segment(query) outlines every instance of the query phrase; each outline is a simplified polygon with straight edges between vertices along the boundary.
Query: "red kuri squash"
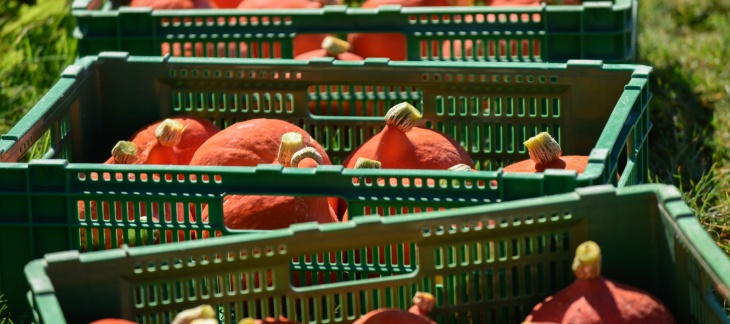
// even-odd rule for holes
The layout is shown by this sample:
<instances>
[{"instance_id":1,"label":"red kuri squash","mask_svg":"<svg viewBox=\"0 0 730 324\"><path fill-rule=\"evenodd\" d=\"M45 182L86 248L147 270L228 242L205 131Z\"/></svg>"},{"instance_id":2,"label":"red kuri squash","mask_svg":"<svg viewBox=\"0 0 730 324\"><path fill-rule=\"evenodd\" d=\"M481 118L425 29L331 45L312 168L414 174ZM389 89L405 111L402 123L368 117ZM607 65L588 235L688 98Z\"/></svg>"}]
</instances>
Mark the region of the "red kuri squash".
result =
<instances>
[{"instance_id":1,"label":"red kuri squash","mask_svg":"<svg viewBox=\"0 0 730 324\"><path fill-rule=\"evenodd\" d=\"M414 305L407 311L398 309L387 308L383 308L372 311L364 315L352 323L354 324L369 324L388 323L411 324L433 324L437 323L427 317L428 313L432 310L435 304L435 298L431 293L417 292L414 297L413 300Z\"/></svg>"},{"instance_id":2,"label":"red kuri squash","mask_svg":"<svg viewBox=\"0 0 730 324\"><path fill-rule=\"evenodd\" d=\"M415 126L422 116L416 108L405 101L392 107L385 116L386 125L384 129L352 152L342 164L348 168L353 168L358 158L363 157L373 160L379 161L383 169L428 169L443 170L460 163L473 167L473 162L471 158L461 145L448 135L431 129Z\"/></svg>"},{"instance_id":3,"label":"red kuri squash","mask_svg":"<svg viewBox=\"0 0 730 324\"><path fill-rule=\"evenodd\" d=\"M348 40L352 45L352 52L364 58L373 57L389 58L392 60L406 60L407 56L407 47L405 35L398 33L353 33L348 35ZM404 7L429 6L450 6L454 4L453 0L368 0L362 4L361 8L376 8L382 5L400 5Z\"/></svg>"},{"instance_id":4,"label":"red kuri squash","mask_svg":"<svg viewBox=\"0 0 730 324\"><path fill-rule=\"evenodd\" d=\"M320 164L330 164L329 158L319 144L300 128L284 121L269 119L259 119L235 124L225 129L213 137L200 148L193 159L190 165L254 166L264 163L281 164L287 167L315 167ZM315 197L268 196L248 195L227 195L223 201L224 224L230 229L270 229L285 228L292 224L310 221L324 223L337 221L336 215L330 207L326 198ZM207 220L209 208L205 208L202 213L203 221ZM278 144L277 151L273 150L273 144ZM285 132L277 137L273 136Z\"/></svg>"},{"instance_id":5,"label":"red kuri squash","mask_svg":"<svg viewBox=\"0 0 730 324\"><path fill-rule=\"evenodd\" d=\"M307 8L312 9L321 8L323 5L323 1L305 0L244 0L239 4L238 9L288 9ZM304 53L315 50L320 49L323 40L328 34L300 34L295 36L293 42L293 58Z\"/></svg>"},{"instance_id":6,"label":"red kuri squash","mask_svg":"<svg viewBox=\"0 0 730 324\"><path fill-rule=\"evenodd\" d=\"M533 173L542 172L546 169L555 169L574 170L581 174L584 171L588 163L588 156L580 156L576 155L562 156L562 151L559 145L552 136L546 132L542 132L523 142L529 153L530 159L525 160L514 163L503 168L503 172L516 172Z\"/></svg>"},{"instance_id":7,"label":"red kuri squash","mask_svg":"<svg viewBox=\"0 0 730 324\"><path fill-rule=\"evenodd\" d=\"M141 129L128 140L135 144L139 149L136 155L136 159L132 159L132 155L124 154L119 157L112 156L106 163L115 164L121 158L125 164L158 164L185 165L189 164L193 156L199 147L212 136L219 132L218 128L209 120L191 116L180 116L162 120L151 124ZM120 142L116 152L124 153L134 149L127 143Z\"/></svg>"},{"instance_id":8,"label":"red kuri squash","mask_svg":"<svg viewBox=\"0 0 730 324\"><path fill-rule=\"evenodd\" d=\"M657 324L673 324L677 322L666 306L653 296L645 291L605 278L601 274L601 252L597 243L588 240L577 247L572 267L576 279L572 284L535 306L532 311L525 319L526 323L544 322L555 323L566 323L597 324L601 323L632 324L652 323Z\"/></svg>"}]
</instances>

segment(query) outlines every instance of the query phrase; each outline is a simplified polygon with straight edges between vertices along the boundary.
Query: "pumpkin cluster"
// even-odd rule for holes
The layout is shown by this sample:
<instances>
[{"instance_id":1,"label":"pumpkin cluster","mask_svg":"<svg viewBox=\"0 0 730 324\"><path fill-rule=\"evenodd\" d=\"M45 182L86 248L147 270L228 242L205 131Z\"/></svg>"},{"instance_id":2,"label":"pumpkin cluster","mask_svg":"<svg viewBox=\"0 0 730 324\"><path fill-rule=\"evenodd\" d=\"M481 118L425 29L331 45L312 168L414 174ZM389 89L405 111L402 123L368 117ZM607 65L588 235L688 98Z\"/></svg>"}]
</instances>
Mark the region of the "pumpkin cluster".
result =
<instances>
[{"instance_id":1,"label":"pumpkin cluster","mask_svg":"<svg viewBox=\"0 0 730 324\"><path fill-rule=\"evenodd\" d=\"M143 127L126 140L119 141L112 149L106 164L152 164L206 166L256 166L260 164L279 164L288 168L314 168L332 163L327 153L319 143L302 128L283 120L260 118L242 121L220 130L209 120L193 116L177 116L160 120ZM475 170L473 160L465 149L449 135L420 125L422 115L419 110L408 102L402 102L390 108L384 116L384 126L381 131L353 150L343 161L344 168L368 168L470 171ZM308 197L241 195L231 194L223 198L224 224L231 229L266 230L285 228L293 224L307 222L329 223L349 220L346 201L335 197ZM588 161L586 156L563 156L559 145L551 135L542 132L524 142L530 158L505 167L504 172L541 172L549 168L583 171ZM326 51L344 52L347 48L347 42L329 39ZM205 222L209 217L208 205L197 216L194 209L188 210L189 221L195 222L198 217ZM159 221L159 211L148 212L142 205L139 216ZM185 206L179 205L177 209L178 221L185 221ZM91 216L95 218L98 206L91 202ZM80 217L86 214L85 206L79 205ZM165 214L169 222L171 211L168 205ZM160 233L153 232L155 243ZM131 201L127 209L135 211ZM166 237L171 241L171 232ZM116 207L122 209L119 201ZM181 239L185 232L180 231Z\"/></svg>"}]
</instances>

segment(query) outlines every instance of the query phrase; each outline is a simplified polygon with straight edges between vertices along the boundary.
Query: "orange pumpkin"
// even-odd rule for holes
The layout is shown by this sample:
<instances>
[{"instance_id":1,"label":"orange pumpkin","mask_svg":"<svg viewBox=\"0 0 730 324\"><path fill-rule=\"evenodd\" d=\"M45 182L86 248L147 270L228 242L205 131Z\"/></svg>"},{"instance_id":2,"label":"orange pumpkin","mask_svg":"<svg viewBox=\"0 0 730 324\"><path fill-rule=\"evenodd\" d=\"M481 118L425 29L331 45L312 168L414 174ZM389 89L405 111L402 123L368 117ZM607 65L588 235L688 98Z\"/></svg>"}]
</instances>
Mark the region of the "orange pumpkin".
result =
<instances>
[{"instance_id":1,"label":"orange pumpkin","mask_svg":"<svg viewBox=\"0 0 730 324\"><path fill-rule=\"evenodd\" d=\"M218 312L210 305L205 304L194 308L184 310L178 313L172 320L171 324L218 324Z\"/></svg>"},{"instance_id":2,"label":"orange pumpkin","mask_svg":"<svg viewBox=\"0 0 730 324\"><path fill-rule=\"evenodd\" d=\"M349 43L331 36L326 36L321 43L321 48L297 55L294 59L299 60L307 60L318 57L332 57L338 60L353 61L362 61L363 58L348 51L350 47Z\"/></svg>"},{"instance_id":3,"label":"orange pumpkin","mask_svg":"<svg viewBox=\"0 0 730 324\"><path fill-rule=\"evenodd\" d=\"M369 312L358 319L352 324L365 324L388 323L411 324L435 324L435 322L429 319L427 316L435 305L435 297L429 293L417 292L413 299L414 305L407 311L398 309L384 308L379 309Z\"/></svg>"},{"instance_id":4,"label":"orange pumpkin","mask_svg":"<svg viewBox=\"0 0 730 324\"><path fill-rule=\"evenodd\" d=\"M220 9L233 8L237 8L240 4L242 0L209 0L212 8Z\"/></svg>"},{"instance_id":5,"label":"orange pumpkin","mask_svg":"<svg viewBox=\"0 0 730 324\"><path fill-rule=\"evenodd\" d=\"M214 136L200 148L191 162L191 165L255 166L262 163L281 164L287 167L302 167L315 168L321 164L330 164L329 158L319 144L302 129L290 123L273 119L255 119L232 125ZM224 225L232 229L255 229L262 230L286 228L293 224L314 221L321 223L338 222L337 216L326 198L315 197L268 196L248 195L228 195L223 198ZM207 221L209 214L209 207L202 210L202 220ZM307 285L311 285L313 274L307 273L305 278ZM254 277L254 285L259 286L259 276L257 273ZM270 274L267 278L267 285L273 284ZM294 285L300 284L295 274ZM274 145L278 145L276 152L272 149ZM320 254L319 263L325 259ZM272 137L283 132L278 138Z\"/></svg>"},{"instance_id":6,"label":"orange pumpkin","mask_svg":"<svg viewBox=\"0 0 730 324\"><path fill-rule=\"evenodd\" d=\"M212 137L201 146L191 162L191 165L253 166L264 163L281 164L286 167L295 166L291 164L299 153L310 159L302 159L299 167L315 167L320 164L331 164L325 152L318 143L299 127L283 121L272 119L255 119L232 125ZM285 228L292 224L310 221L316 221L322 223L337 221L336 215L327 202L326 198L308 197L238 195L228 195L223 200L224 223L230 229L268 229ZM204 208L202 219L207 220L209 208ZM298 152L306 147L305 152ZM277 144L277 150L272 148Z\"/></svg>"},{"instance_id":7,"label":"orange pumpkin","mask_svg":"<svg viewBox=\"0 0 730 324\"><path fill-rule=\"evenodd\" d=\"M210 5L207 0L132 0L129 6L136 7L150 7L155 10L183 9L192 9L196 8L201 9L210 8Z\"/></svg>"},{"instance_id":8,"label":"orange pumpkin","mask_svg":"<svg viewBox=\"0 0 730 324\"><path fill-rule=\"evenodd\" d=\"M601 256L600 247L594 241L587 241L577 247L572 269L576 279L572 284L535 306L530 314L526 317L525 322L571 323L593 324L604 323L629 324L651 323L660 324L675 324L676 320L666 307L660 301L650 294L637 288L613 281L601 276Z\"/></svg>"},{"instance_id":9,"label":"orange pumpkin","mask_svg":"<svg viewBox=\"0 0 730 324\"><path fill-rule=\"evenodd\" d=\"M353 168L358 158L362 157L378 161L382 164L382 168L389 169L428 169L443 170L460 163L473 167L473 162L471 158L461 145L448 135L431 129L414 126L422 116L417 109L405 101L392 107L385 115L386 126L382 131L371 138L355 150L344 160L343 165L348 168Z\"/></svg>"},{"instance_id":10,"label":"orange pumpkin","mask_svg":"<svg viewBox=\"0 0 730 324\"><path fill-rule=\"evenodd\" d=\"M322 42L320 49L307 52L297 56L293 59L300 60L308 60L317 57L332 57L338 60L351 61L362 61L363 58L354 54L347 52L350 47L349 43L343 40L328 36ZM342 115L346 116L350 114L350 102L346 101L341 102L335 101L329 103L325 101L319 103L316 101L311 101L309 106L311 114L326 114L329 106L335 113L335 115ZM362 114L362 103L358 101L354 104L357 108L357 114ZM319 92L327 92L327 86L320 86ZM322 113L317 111L319 106Z\"/></svg>"},{"instance_id":11,"label":"orange pumpkin","mask_svg":"<svg viewBox=\"0 0 730 324\"><path fill-rule=\"evenodd\" d=\"M299 324L299 322L297 322L289 321L286 317L280 316L279 318L267 317L263 320L261 319L245 318L238 323L239 324L279 324L286 323L295 324Z\"/></svg>"},{"instance_id":12,"label":"orange pumpkin","mask_svg":"<svg viewBox=\"0 0 730 324\"><path fill-rule=\"evenodd\" d=\"M449 136L434 130L414 126L422 116L414 107L405 101L392 107L385 115L386 125L384 129L352 152L342 163L347 168L353 168L360 157L381 162L381 168L390 169L426 169L445 170L457 164L464 164L473 168L473 160L458 142ZM338 204L338 215L344 215L346 205L341 199ZM415 183L416 187L422 184Z\"/></svg>"},{"instance_id":13,"label":"orange pumpkin","mask_svg":"<svg viewBox=\"0 0 730 324\"><path fill-rule=\"evenodd\" d=\"M238 9L287 9L308 8L312 9L321 8L323 5L322 1L302 0L244 0L239 4ZM323 40L328 34L301 34L294 37L293 44L293 58L304 53L315 50L320 49ZM262 21L266 22L266 18Z\"/></svg>"},{"instance_id":14,"label":"orange pumpkin","mask_svg":"<svg viewBox=\"0 0 730 324\"><path fill-rule=\"evenodd\" d=\"M101 319L88 323L91 324L137 324L137 322L135 322L127 320L114 318L104 318L106 319Z\"/></svg>"},{"instance_id":15,"label":"orange pumpkin","mask_svg":"<svg viewBox=\"0 0 730 324\"><path fill-rule=\"evenodd\" d=\"M588 156L562 156L561 148L555 139L546 132L542 132L524 142L524 144L528 150L530 158L510 165L503 168L503 172L512 172L535 173L543 172L546 169L555 169L574 170L581 174L584 171L588 163Z\"/></svg>"},{"instance_id":16,"label":"orange pumpkin","mask_svg":"<svg viewBox=\"0 0 730 324\"><path fill-rule=\"evenodd\" d=\"M181 116L165 119L148 125L136 132L129 140L140 149L134 158L127 154L122 157L111 157L105 162L111 164L117 163L115 159L122 158L126 164L158 164L185 165L189 164L197 149L208 139L220 130L209 120L190 116ZM120 143L118 154L134 149L127 144Z\"/></svg>"},{"instance_id":17,"label":"orange pumpkin","mask_svg":"<svg viewBox=\"0 0 730 324\"><path fill-rule=\"evenodd\" d=\"M400 33L353 33L348 35L348 40L352 45L354 53L364 58L372 57L389 58L392 60L406 60L407 56L407 48L406 39L404 35ZM450 6L454 4L452 0L368 0L361 5L362 8L376 8L381 5L394 5L398 4L404 7L439 6Z\"/></svg>"}]
</instances>

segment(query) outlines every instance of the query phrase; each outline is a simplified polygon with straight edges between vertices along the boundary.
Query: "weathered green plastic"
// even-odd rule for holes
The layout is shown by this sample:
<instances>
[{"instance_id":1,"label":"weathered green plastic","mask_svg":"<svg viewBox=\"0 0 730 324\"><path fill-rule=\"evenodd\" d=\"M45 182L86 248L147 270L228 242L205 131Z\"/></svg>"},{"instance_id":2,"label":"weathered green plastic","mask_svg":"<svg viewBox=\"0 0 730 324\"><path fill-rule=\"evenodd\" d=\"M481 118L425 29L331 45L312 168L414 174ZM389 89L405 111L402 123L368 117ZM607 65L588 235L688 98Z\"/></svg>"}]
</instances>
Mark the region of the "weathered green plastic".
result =
<instances>
[{"instance_id":1,"label":"weathered green plastic","mask_svg":"<svg viewBox=\"0 0 730 324\"><path fill-rule=\"evenodd\" d=\"M113 52L85 58L66 69L59 81L15 127L0 137L0 172L0 288L14 308L28 287L21 277L24 264L47 253L87 247L104 249L104 244L94 247L94 241L108 242L112 248L130 242L129 231L137 233L132 243L142 244L140 230L153 228L165 233L184 231L184 237L160 235L161 243L189 240L193 233L241 233L225 229L222 218L222 198L227 194L338 196L348 201L350 218L372 213L392 215L507 201L570 192L579 187L609 183L620 187L647 182L650 90L647 81L651 68L643 66L602 64L594 61L572 61L566 64L524 63L390 62L384 59L355 62L232 59L228 60L161 57L138 57ZM423 112L421 124L449 133L469 151L482 172L459 172L428 170L352 170L338 165L307 169L284 169L274 164L255 167L209 167L142 165L103 165L114 143L147 124L164 117L185 114L208 117L221 127L252 118L279 118L301 126L322 144L335 164L384 126L384 108L406 100ZM503 173L499 166L529 157L521 143L543 128L553 132L566 154L591 155L585 173L552 169L542 174ZM376 116L339 116L339 109L310 114L310 103L333 98L345 98L381 107ZM52 139L44 159L22 162L29 147L49 131ZM190 206L198 216L206 203L211 211L209 223L175 221L178 210L188 216ZM169 221L129 220L121 215L140 215L141 207L173 218ZM334 85L338 92L316 93L314 85ZM79 216L79 204L86 208Z\"/></svg>"},{"instance_id":2,"label":"weathered green plastic","mask_svg":"<svg viewBox=\"0 0 730 324\"><path fill-rule=\"evenodd\" d=\"M321 9L280 9L248 11L232 9L156 10L148 8L115 7L109 2L94 0L74 0L72 11L78 25L75 31L80 56L95 55L103 51L124 51L136 55L164 55L167 50L175 56L227 57L292 58L292 40L299 34L329 33L345 37L346 33L379 32L400 33L407 38L407 59L414 61L472 61L565 62L571 59L601 60L607 63L634 63L636 58L637 0L586 1L581 5L566 6L554 5L511 7L476 6L472 7L418 7L384 6L374 9L343 6L327 6ZM444 48L449 48L448 53L457 48L471 45L474 50L469 55L443 55ZM193 48L200 46L198 50L187 54L182 50L187 44Z\"/></svg>"},{"instance_id":3,"label":"weathered green plastic","mask_svg":"<svg viewBox=\"0 0 730 324\"><path fill-rule=\"evenodd\" d=\"M573 193L400 217L361 217L349 223L319 225L308 223L262 234L242 235L157 246L129 248L83 254L73 251L49 254L26 265L25 274L31 286L29 297L40 323L84 323L104 317L118 317L145 323L166 323L180 310L206 304L218 309L221 323L235 323L245 317L285 316L301 322L326 323L349 323L364 313L382 307L407 309L415 291L426 291L435 295L438 301L430 316L439 323L520 323L535 304L572 282L571 264L576 246L589 239L600 244L602 255L602 276L646 290L664 303L680 323L730 323L724 310L730 297L730 261L706 233L674 187L663 185L641 185L617 189L606 185L578 189ZM337 260L307 265L316 273L336 274L336 281L313 281L310 285L298 287L292 284L293 270L308 266L299 260L319 255ZM403 249L397 254L373 255L376 261L370 264L354 261L355 251L363 252L365 247L399 245L411 243L411 266L404 265ZM257 274L270 274L271 284L243 287L241 278L251 279ZM356 277L371 273L384 274L379 278Z\"/></svg>"}]
</instances>

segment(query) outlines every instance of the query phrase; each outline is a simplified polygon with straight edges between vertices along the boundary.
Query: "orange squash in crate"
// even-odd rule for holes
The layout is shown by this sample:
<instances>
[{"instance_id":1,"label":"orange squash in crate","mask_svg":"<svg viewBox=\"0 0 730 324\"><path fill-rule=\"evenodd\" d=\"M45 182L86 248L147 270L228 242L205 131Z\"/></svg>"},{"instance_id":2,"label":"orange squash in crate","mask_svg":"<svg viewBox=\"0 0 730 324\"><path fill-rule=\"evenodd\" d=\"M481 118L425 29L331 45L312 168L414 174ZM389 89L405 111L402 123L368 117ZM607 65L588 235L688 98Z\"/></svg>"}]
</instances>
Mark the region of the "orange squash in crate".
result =
<instances>
[{"instance_id":1,"label":"orange squash in crate","mask_svg":"<svg viewBox=\"0 0 730 324\"><path fill-rule=\"evenodd\" d=\"M150 7L156 10L185 9L201 9L210 8L210 3L206 0L132 0L129 6L136 7Z\"/></svg>"},{"instance_id":2,"label":"orange squash in crate","mask_svg":"<svg viewBox=\"0 0 730 324\"><path fill-rule=\"evenodd\" d=\"M195 151L209 138L218 132L218 128L208 120L191 116L180 116L169 118L149 124L133 134L128 141L120 141L113 147L110 158L103 163L107 164L150 164L187 165ZM159 221L159 211L154 209L149 216L146 203L139 207L139 215L134 214L135 203L129 201L127 208L127 220L132 221L138 216L142 222L146 222L148 216L155 222ZM91 211L90 217L95 220L98 216L98 203L92 200L89 204ZM184 222L185 218L184 205L178 202L177 206L178 222ZM79 218L86 218L86 208L84 202L78 202ZM167 222L171 222L172 208L168 203L163 207ZM86 229L81 228L80 233L82 250L88 250L85 241ZM92 240L94 250L99 248L99 233L94 231ZM106 241L103 246L107 249L111 249L111 242L110 233L105 233ZM123 241L122 229L117 229L117 245L121 245ZM110 215L110 206L103 206L102 216ZM153 230L154 242L159 244L159 231ZM114 202L114 208L119 213L122 209L121 202ZM135 240L134 231L129 229L130 245ZM195 211L192 207L189 212L191 221L195 221ZM165 236L168 242L172 242L172 231L168 231ZM178 240L184 240L185 232L180 230ZM142 230L143 237L141 241L146 242L146 230ZM190 237L194 239L198 236L194 231ZM155 174L153 180L159 180Z\"/></svg>"},{"instance_id":3,"label":"orange squash in crate","mask_svg":"<svg viewBox=\"0 0 730 324\"><path fill-rule=\"evenodd\" d=\"M303 9L307 8L312 9L320 8L328 2L324 1L302 0L244 0L236 7L239 9ZM311 51L320 49L321 44L325 37L330 36L327 34L301 34L294 37L293 44L293 55L294 57L305 53Z\"/></svg>"},{"instance_id":4,"label":"orange squash in crate","mask_svg":"<svg viewBox=\"0 0 730 324\"><path fill-rule=\"evenodd\" d=\"M576 155L562 156L562 151L556 140L546 132L542 132L524 142L524 144L528 150L530 158L522 161L517 162L503 168L503 172L514 172L535 173L544 172L545 169L553 169L574 170L581 174L584 171L588 163L588 156Z\"/></svg>"},{"instance_id":5,"label":"orange squash in crate","mask_svg":"<svg viewBox=\"0 0 730 324\"><path fill-rule=\"evenodd\" d=\"M343 165L348 168L353 168L360 157L379 161L384 169L423 169L444 170L461 163L473 167L472 159L462 146L451 137L438 131L416 126L416 124L422 117L419 111L406 101L394 106L386 113L385 118L386 125L382 131L371 138L355 150L343 161Z\"/></svg>"},{"instance_id":6,"label":"orange squash in crate","mask_svg":"<svg viewBox=\"0 0 730 324\"><path fill-rule=\"evenodd\" d=\"M212 137L200 147L191 161L190 165L229 166L256 166L260 164L281 164L287 167L315 167L320 164L331 164L326 152L313 138L302 129L285 121L270 119L253 119L232 125ZM327 202L326 198L312 197L266 196L248 195L227 195L223 201L224 224L230 229L268 229L285 228L292 224L308 221L316 221L322 223L337 221L336 215ZM205 208L202 213L203 221L207 220L209 208Z\"/></svg>"},{"instance_id":7,"label":"orange squash in crate","mask_svg":"<svg viewBox=\"0 0 730 324\"><path fill-rule=\"evenodd\" d=\"M651 323L656 324L673 324L677 322L666 306L653 296L645 291L606 278L601 275L602 258L599 245L592 241L587 241L578 246L575 253L572 269L576 279L572 284L535 306L532 311L525 319L524 323L571 323L594 324L602 323L631 324Z\"/></svg>"},{"instance_id":8,"label":"orange squash in crate","mask_svg":"<svg viewBox=\"0 0 730 324\"><path fill-rule=\"evenodd\" d=\"M457 164L465 164L473 168L473 160L460 144L444 133L426 128L414 126L423 117L418 110L407 102L402 102L389 109L385 116L386 125L383 130L356 149L342 162L346 168L354 168L360 158L364 158L380 162L380 167L387 169L420 169L445 170ZM344 201L340 200L338 204L338 215L343 215L346 207ZM417 182L416 186L422 185Z\"/></svg>"},{"instance_id":9,"label":"orange squash in crate","mask_svg":"<svg viewBox=\"0 0 730 324\"><path fill-rule=\"evenodd\" d=\"M322 41L320 49L307 52L297 56L293 59L300 60L307 60L318 57L332 57L337 60L352 61L362 61L364 58L349 52L350 44L346 41L330 36L328 36ZM350 113L350 102L344 101L341 103L334 101L331 104L332 109L339 111L336 115L341 115L348 116ZM318 105L317 101L311 101L309 106L311 114L318 114L317 110L318 106L323 112L328 110L328 102L322 102ZM358 101L354 104L357 110L356 114L359 115L362 113L362 103ZM327 86L320 86L318 90L321 92L327 91Z\"/></svg>"},{"instance_id":10,"label":"orange squash in crate","mask_svg":"<svg viewBox=\"0 0 730 324\"><path fill-rule=\"evenodd\" d=\"M105 163L115 164L117 159L121 159L124 164L155 164L188 165L195 153L202 144L220 130L209 120L191 116L182 116L164 119L146 126L134 134L129 140L140 149L134 156L122 154L127 150L134 149L127 144L122 144L116 152L122 155L110 157Z\"/></svg>"},{"instance_id":11,"label":"orange squash in crate","mask_svg":"<svg viewBox=\"0 0 730 324\"><path fill-rule=\"evenodd\" d=\"M417 292L413 299L414 305L407 311L398 309L384 308L379 309L369 312L356 320L353 324L367 324L388 323L411 324L436 324L428 316L435 304L435 298L431 293Z\"/></svg>"},{"instance_id":12,"label":"orange squash in crate","mask_svg":"<svg viewBox=\"0 0 730 324\"><path fill-rule=\"evenodd\" d=\"M353 33L348 35L348 40L352 45L354 53L364 58L373 57L388 58L392 60L406 60L407 56L407 46L405 36L399 33ZM362 4L361 8L376 8L382 5L400 5L404 7L447 6L454 6L454 0L368 0Z\"/></svg>"}]
</instances>

